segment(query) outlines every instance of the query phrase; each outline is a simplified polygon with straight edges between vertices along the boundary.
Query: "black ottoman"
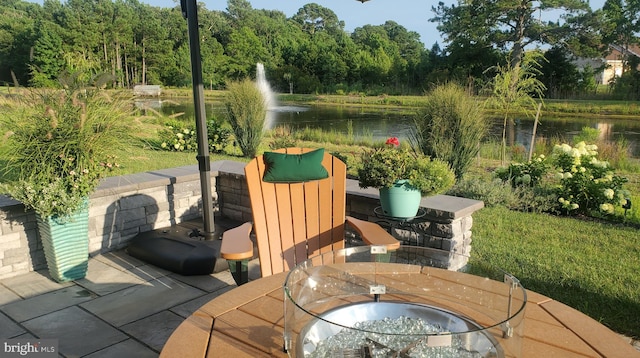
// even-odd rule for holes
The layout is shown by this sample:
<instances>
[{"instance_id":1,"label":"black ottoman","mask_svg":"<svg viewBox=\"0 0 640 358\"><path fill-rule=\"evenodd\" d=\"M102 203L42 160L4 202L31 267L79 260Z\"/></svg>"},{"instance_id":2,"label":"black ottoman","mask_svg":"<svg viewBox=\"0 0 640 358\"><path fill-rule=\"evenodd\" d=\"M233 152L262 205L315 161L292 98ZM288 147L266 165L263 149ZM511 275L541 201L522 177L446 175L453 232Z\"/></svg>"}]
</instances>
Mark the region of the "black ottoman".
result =
<instances>
[{"instance_id":1,"label":"black ottoman","mask_svg":"<svg viewBox=\"0 0 640 358\"><path fill-rule=\"evenodd\" d=\"M126 250L129 255L138 259L156 266L185 276L196 275L207 275L213 272L218 254L217 250L198 240L192 239L179 239L160 236L152 236L143 235L133 238Z\"/></svg>"}]
</instances>

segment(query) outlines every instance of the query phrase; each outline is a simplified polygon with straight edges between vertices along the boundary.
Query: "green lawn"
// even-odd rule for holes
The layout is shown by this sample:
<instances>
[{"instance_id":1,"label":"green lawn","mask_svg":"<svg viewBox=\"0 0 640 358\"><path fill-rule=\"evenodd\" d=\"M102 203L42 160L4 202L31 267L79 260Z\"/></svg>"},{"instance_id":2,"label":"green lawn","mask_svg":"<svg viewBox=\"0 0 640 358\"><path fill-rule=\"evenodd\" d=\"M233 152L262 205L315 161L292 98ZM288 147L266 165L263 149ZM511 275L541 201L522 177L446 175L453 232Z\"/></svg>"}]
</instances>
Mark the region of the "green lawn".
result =
<instances>
[{"instance_id":1,"label":"green lawn","mask_svg":"<svg viewBox=\"0 0 640 358\"><path fill-rule=\"evenodd\" d=\"M636 228L580 219L510 211L502 207L485 208L474 214L472 258L481 258L521 279L523 286L571 306L599 321L617 332L635 337L640 337L640 241L640 232Z\"/></svg>"}]
</instances>

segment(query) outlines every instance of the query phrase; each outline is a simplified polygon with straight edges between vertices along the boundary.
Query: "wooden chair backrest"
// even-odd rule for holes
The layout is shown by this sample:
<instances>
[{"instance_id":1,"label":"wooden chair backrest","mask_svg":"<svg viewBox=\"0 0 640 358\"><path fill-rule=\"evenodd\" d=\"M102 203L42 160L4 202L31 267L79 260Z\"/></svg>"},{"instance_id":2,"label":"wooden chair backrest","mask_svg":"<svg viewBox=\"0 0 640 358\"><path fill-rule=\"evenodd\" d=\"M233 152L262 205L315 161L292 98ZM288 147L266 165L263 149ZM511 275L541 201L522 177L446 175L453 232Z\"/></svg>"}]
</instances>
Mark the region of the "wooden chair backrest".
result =
<instances>
[{"instance_id":1,"label":"wooden chair backrest","mask_svg":"<svg viewBox=\"0 0 640 358\"><path fill-rule=\"evenodd\" d=\"M253 218L253 229L256 238L262 276L267 276L289 270L302 261L321 253L344 248L344 233L346 190L346 163L325 152L322 164L329 173L329 178L299 183L269 183L262 180L266 166L262 155L255 158L246 165L245 172ZM299 154L314 150L307 148L285 148L277 151L293 154Z\"/></svg>"}]
</instances>

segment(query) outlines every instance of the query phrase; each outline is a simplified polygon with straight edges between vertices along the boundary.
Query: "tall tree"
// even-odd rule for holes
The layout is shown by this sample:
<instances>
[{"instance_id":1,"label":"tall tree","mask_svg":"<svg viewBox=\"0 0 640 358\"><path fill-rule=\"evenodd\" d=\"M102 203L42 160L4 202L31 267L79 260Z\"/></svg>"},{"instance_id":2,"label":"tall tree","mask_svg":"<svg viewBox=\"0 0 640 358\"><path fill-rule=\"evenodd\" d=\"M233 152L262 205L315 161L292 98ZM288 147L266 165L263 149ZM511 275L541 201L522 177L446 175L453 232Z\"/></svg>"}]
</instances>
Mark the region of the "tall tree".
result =
<instances>
[{"instance_id":1,"label":"tall tree","mask_svg":"<svg viewBox=\"0 0 640 358\"><path fill-rule=\"evenodd\" d=\"M312 34L318 31L326 31L333 34L343 31L345 25L344 22L339 20L336 14L330 9L319 5L315 3L311 3L305 5L301 8L298 11L292 18L292 20L300 24L305 32Z\"/></svg>"},{"instance_id":2,"label":"tall tree","mask_svg":"<svg viewBox=\"0 0 640 358\"><path fill-rule=\"evenodd\" d=\"M436 15L430 20L438 23L438 30L443 34L448 46L461 47L470 45L479 46L492 46L510 52L510 67L515 68L521 65L525 47L532 44L550 44L569 35L570 28L565 21L590 10L587 0L582 0L458 0L458 4L448 6L441 2L432 9ZM546 22L541 20L543 14L547 14L553 11L561 12L560 17L564 23L550 21Z\"/></svg>"},{"instance_id":3,"label":"tall tree","mask_svg":"<svg viewBox=\"0 0 640 358\"><path fill-rule=\"evenodd\" d=\"M0 83L8 83L20 85L27 85L29 77L30 52L34 42L34 27L36 19L40 17L40 5L17 0L5 0L0 5Z\"/></svg>"},{"instance_id":4,"label":"tall tree","mask_svg":"<svg viewBox=\"0 0 640 358\"><path fill-rule=\"evenodd\" d=\"M602 10L604 21L603 41L609 45L618 45L626 52L633 45L639 42L637 35L640 30L640 0L606 0ZM628 58L621 59L626 62Z\"/></svg>"}]
</instances>

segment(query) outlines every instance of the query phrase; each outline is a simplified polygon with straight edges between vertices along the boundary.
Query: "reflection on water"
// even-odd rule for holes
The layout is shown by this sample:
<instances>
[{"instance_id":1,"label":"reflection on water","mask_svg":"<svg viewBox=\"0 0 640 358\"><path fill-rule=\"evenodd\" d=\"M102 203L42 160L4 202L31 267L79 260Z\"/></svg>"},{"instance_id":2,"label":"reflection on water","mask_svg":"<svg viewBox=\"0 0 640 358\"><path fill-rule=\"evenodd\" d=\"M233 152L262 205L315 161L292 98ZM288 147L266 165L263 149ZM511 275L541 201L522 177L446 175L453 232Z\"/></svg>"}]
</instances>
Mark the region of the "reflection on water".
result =
<instances>
[{"instance_id":1,"label":"reflection on water","mask_svg":"<svg viewBox=\"0 0 640 358\"><path fill-rule=\"evenodd\" d=\"M286 125L292 129L317 128L327 131L333 131L347 133L349 120L355 137L371 138L375 140L383 140L389 137L394 136L404 139L408 138L410 132L413 127L413 116L405 110L393 109L378 109L359 107L317 106L281 105L269 110L274 117L273 121L275 126ZM536 138L557 138L563 141L569 141L585 127L599 128L601 139L615 141L623 138L629 143L634 157L640 157L640 121L632 120L618 120L589 117L585 118L569 117L552 119L543 117L537 128L536 133ZM530 144L533 130L533 119L517 119L508 125L507 132L507 139L508 145L521 144L527 148ZM184 118L194 118L192 106L163 103L162 112L166 114L185 112ZM221 103L207 103L206 110L208 117L225 118L225 110ZM489 133L489 139L500 141L502 136L502 118L495 118L492 123Z\"/></svg>"}]
</instances>

